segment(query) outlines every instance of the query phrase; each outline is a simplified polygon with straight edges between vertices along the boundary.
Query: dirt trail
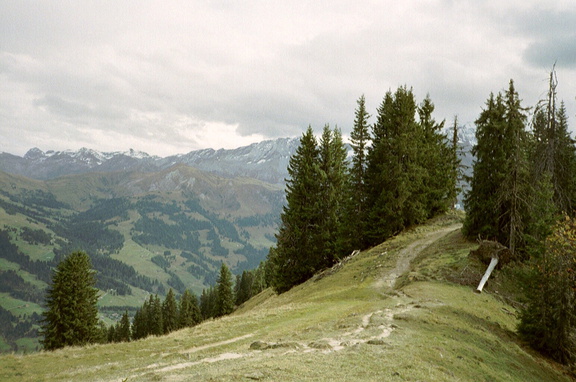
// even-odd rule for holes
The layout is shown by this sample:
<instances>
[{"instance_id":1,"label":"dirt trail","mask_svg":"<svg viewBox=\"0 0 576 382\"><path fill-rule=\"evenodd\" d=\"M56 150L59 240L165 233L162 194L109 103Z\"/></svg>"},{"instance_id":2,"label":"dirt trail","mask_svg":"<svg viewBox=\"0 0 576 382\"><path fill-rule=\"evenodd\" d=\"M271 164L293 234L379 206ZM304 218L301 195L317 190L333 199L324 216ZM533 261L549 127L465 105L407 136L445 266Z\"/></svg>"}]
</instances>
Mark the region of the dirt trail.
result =
<instances>
[{"instance_id":1,"label":"dirt trail","mask_svg":"<svg viewBox=\"0 0 576 382\"><path fill-rule=\"evenodd\" d=\"M455 224L426 234L425 236L413 242L399 252L397 256L397 262L395 268L388 272L382 277L377 280L374 285L376 289L384 287L393 288L398 278L403 274L408 271L411 261L426 248L433 244L436 241L448 234L448 233L461 228L462 224Z\"/></svg>"}]
</instances>

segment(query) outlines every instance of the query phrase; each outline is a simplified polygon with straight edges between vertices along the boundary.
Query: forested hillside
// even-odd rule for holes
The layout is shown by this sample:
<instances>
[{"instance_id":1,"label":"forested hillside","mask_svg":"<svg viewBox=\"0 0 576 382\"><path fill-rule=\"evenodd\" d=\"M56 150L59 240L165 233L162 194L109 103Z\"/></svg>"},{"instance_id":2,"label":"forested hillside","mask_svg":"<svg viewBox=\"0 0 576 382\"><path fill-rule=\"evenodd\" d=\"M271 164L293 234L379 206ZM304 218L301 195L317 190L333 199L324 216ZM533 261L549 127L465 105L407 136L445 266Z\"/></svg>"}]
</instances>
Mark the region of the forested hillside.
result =
<instances>
[{"instance_id":1,"label":"forested hillside","mask_svg":"<svg viewBox=\"0 0 576 382\"><path fill-rule=\"evenodd\" d=\"M283 192L279 187L248 179L220 178L183 165L178 165L161 172L147 174L127 172L89 174L63 177L47 181L36 181L0 172L0 324L2 340L0 347L3 351L36 348L37 329L46 287L50 281L51 271L65 255L79 249L88 253L97 275L96 287L100 290L98 303L101 317L107 323L115 322L127 310L133 314L149 294L165 295L171 287L180 295L188 288L198 295L205 288L215 283L222 261L239 275L243 270L256 268L265 257L274 240L278 217L284 201Z\"/></svg>"}]
</instances>

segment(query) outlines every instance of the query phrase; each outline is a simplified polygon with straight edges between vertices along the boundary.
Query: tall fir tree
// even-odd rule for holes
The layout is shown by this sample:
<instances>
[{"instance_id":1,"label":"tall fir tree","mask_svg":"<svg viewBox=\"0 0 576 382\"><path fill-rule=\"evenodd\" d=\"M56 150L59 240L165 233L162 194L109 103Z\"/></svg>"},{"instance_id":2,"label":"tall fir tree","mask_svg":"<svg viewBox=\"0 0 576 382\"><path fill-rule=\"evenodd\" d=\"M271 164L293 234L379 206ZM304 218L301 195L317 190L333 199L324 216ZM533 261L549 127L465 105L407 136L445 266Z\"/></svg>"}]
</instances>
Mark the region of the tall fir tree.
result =
<instances>
[{"instance_id":1,"label":"tall fir tree","mask_svg":"<svg viewBox=\"0 0 576 382\"><path fill-rule=\"evenodd\" d=\"M366 175L366 183L368 191L368 203L370 211L368 221L367 238L370 245L378 244L408 226L422 221L427 217L426 196L422 192L426 175L426 170L422 165L419 155L420 143L422 139L422 130L415 118L417 107L412 90L402 86L393 94L389 91L385 96L378 110L377 120L372 130L372 145L368 153L368 165Z\"/></svg>"},{"instance_id":2,"label":"tall fir tree","mask_svg":"<svg viewBox=\"0 0 576 382\"><path fill-rule=\"evenodd\" d=\"M283 209L279 231L276 236L277 240L276 248L271 249L268 259L271 265L272 273L271 284L275 291L280 293L286 291L310 278L316 270L317 261L315 256L321 251L320 243L318 239L318 229L323 219L319 206L320 184L320 171L318 163L319 153L318 146L310 125L300 140L300 144L295 153L290 159L288 169L289 177L286 181L286 204Z\"/></svg>"},{"instance_id":3,"label":"tall fir tree","mask_svg":"<svg viewBox=\"0 0 576 382\"><path fill-rule=\"evenodd\" d=\"M464 225L464 230L468 237L478 236L495 240L509 247L515 256L524 252L530 210L529 205L530 195L534 193L529 176L528 147L528 138L526 130L526 111L523 107L511 79L508 89L504 96L500 93L495 98L492 94L476 123L477 145L472 149L476 158L473 175L470 184L471 188L466 197L465 204L467 214Z\"/></svg>"},{"instance_id":4,"label":"tall fir tree","mask_svg":"<svg viewBox=\"0 0 576 382\"><path fill-rule=\"evenodd\" d=\"M150 295L148 305L148 321L149 335L154 335L158 336L164 334L164 327L162 309L162 304L158 295Z\"/></svg>"},{"instance_id":5,"label":"tall fir tree","mask_svg":"<svg viewBox=\"0 0 576 382\"><path fill-rule=\"evenodd\" d=\"M497 204L500 215L498 221L499 234L498 238L501 243L508 246L512 253L516 255L518 250L524 249L525 223L528 217L529 197L532 192L529 181L528 146L527 134L525 130L526 120L525 110L522 106L512 80L510 80L508 90L505 95L505 106L506 104L504 139L503 144L507 149L505 162L500 165L504 168L503 180L498 189Z\"/></svg>"},{"instance_id":6,"label":"tall fir tree","mask_svg":"<svg viewBox=\"0 0 576 382\"><path fill-rule=\"evenodd\" d=\"M215 317L217 314L216 308L217 296L217 289L213 286L206 289L203 289L202 293L200 297L200 309L202 317L204 320Z\"/></svg>"},{"instance_id":7,"label":"tall fir tree","mask_svg":"<svg viewBox=\"0 0 576 382\"><path fill-rule=\"evenodd\" d=\"M162 305L163 329L164 335L178 329L178 308L176 300L172 288L170 288L168 292Z\"/></svg>"},{"instance_id":8,"label":"tall fir tree","mask_svg":"<svg viewBox=\"0 0 576 382\"><path fill-rule=\"evenodd\" d=\"M473 164L473 175L469 180L470 188L465 197L465 204L466 216L464 224L464 232L469 237L479 236L486 239L495 239L499 238L499 219L501 212L498 207L498 191L505 178L506 170L504 164L508 163L508 152L505 140L505 118L506 108L501 93L496 96L491 94L486 103L486 107L476 121L476 135L477 143L472 150L475 160Z\"/></svg>"},{"instance_id":9,"label":"tall fir tree","mask_svg":"<svg viewBox=\"0 0 576 382\"><path fill-rule=\"evenodd\" d=\"M238 306L245 302L252 297L252 293L254 280L254 276L253 272L249 271L243 271L241 276L237 280L236 293L236 297L235 301Z\"/></svg>"},{"instance_id":10,"label":"tall fir tree","mask_svg":"<svg viewBox=\"0 0 576 382\"><path fill-rule=\"evenodd\" d=\"M358 99L355 114L354 126L350 136L351 145L353 153L350 172L344 193L345 197L344 203L344 219L339 236L341 250L345 253L349 253L355 249L360 249L364 248L366 243L364 238L368 218L367 193L366 185L367 153L370 142L369 124L368 121L370 116L366 109L364 94Z\"/></svg>"},{"instance_id":11,"label":"tall fir tree","mask_svg":"<svg viewBox=\"0 0 576 382\"><path fill-rule=\"evenodd\" d=\"M435 107L428 94L418 108L420 131L418 135L421 137L416 152L416 166L422 168L422 190L414 193L422 195L421 203L425 205L426 219L445 212L452 206L456 193L457 173L459 165L459 160L457 154L457 141L454 148L450 143L447 138L442 132L444 121L439 123L434 120L433 115Z\"/></svg>"},{"instance_id":12,"label":"tall fir tree","mask_svg":"<svg viewBox=\"0 0 576 382\"><path fill-rule=\"evenodd\" d=\"M318 228L318 251L315 255L317 262L314 266L315 271L331 266L339 258L343 256L343 249L339 247L340 242L338 238L341 231L341 227L343 222L345 194L348 178L348 171L347 152L343 142L340 130L336 128L332 131L327 124L323 130L319 146L319 174L320 192L318 196L318 207L321 217Z\"/></svg>"},{"instance_id":13,"label":"tall fir tree","mask_svg":"<svg viewBox=\"0 0 576 382\"><path fill-rule=\"evenodd\" d=\"M197 297L193 293L186 289L180 298L180 303L178 321L178 327L181 328L187 327L191 327L200 323L202 319Z\"/></svg>"},{"instance_id":14,"label":"tall fir tree","mask_svg":"<svg viewBox=\"0 0 576 382\"><path fill-rule=\"evenodd\" d=\"M116 337L118 342L128 342L131 340L131 336L130 321L127 310L125 312L120 321L116 330Z\"/></svg>"},{"instance_id":15,"label":"tall fir tree","mask_svg":"<svg viewBox=\"0 0 576 382\"><path fill-rule=\"evenodd\" d=\"M519 333L533 348L562 363L573 365L576 361L576 343L574 339L574 332L576 328L576 272L576 220L565 215L564 219L560 220L553 229L553 233L546 239L544 255L534 261L532 282L529 286L529 302L521 311L518 329Z\"/></svg>"},{"instance_id":16,"label":"tall fir tree","mask_svg":"<svg viewBox=\"0 0 576 382\"><path fill-rule=\"evenodd\" d=\"M147 319L148 314L147 310L148 308L147 301L145 301L142 307L137 310L133 318L132 322L132 326L131 330L133 339L136 340L144 338L149 334Z\"/></svg>"},{"instance_id":17,"label":"tall fir tree","mask_svg":"<svg viewBox=\"0 0 576 382\"><path fill-rule=\"evenodd\" d=\"M463 176L463 172L461 162L461 149L460 151L458 132L459 132L458 117L455 115L452 130L450 151L451 160L450 175L450 184L448 185L449 193L448 199L452 201L451 206L455 209L458 202L458 195L461 190L459 184Z\"/></svg>"},{"instance_id":18,"label":"tall fir tree","mask_svg":"<svg viewBox=\"0 0 576 382\"><path fill-rule=\"evenodd\" d=\"M78 346L94 342L98 339L97 294L95 273L92 269L90 259L86 253L75 251L58 264L52 276L52 283L48 290L46 300L46 310L43 314L43 321L41 332L43 338L41 342L46 350L53 350L67 346Z\"/></svg>"},{"instance_id":19,"label":"tall fir tree","mask_svg":"<svg viewBox=\"0 0 576 382\"><path fill-rule=\"evenodd\" d=\"M232 280L232 275L230 271L226 265L222 263L216 289L217 290L216 309L216 317L224 316L233 312L234 308L234 298Z\"/></svg>"},{"instance_id":20,"label":"tall fir tree","mask_svg":"<svg viewBox=\"0 0 576 382\"><path fill-rule=\"evenodd\" d=\"M570 215L574 215L574 208L576 200L576 155L574 143L569 132L565 106L562 101L559 108L557 105L556 94L557 81L554 69L550 73L548 97L537 104L532 123L534 138L534 146L532 152L533 173L536 183L545 173L549 176L554 192L554 202L557 209Z\"/></svg>"}]
</instances>

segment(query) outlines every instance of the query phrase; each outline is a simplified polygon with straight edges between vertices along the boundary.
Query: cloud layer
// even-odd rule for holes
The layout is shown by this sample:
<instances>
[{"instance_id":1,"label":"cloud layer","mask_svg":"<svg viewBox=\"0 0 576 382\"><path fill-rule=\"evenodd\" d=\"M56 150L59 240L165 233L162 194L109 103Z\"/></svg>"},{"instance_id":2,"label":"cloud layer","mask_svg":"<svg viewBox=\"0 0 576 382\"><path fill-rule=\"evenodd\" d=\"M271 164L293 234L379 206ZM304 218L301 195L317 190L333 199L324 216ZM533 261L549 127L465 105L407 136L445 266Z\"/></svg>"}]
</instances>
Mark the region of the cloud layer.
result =
<instances>
[{"instance_id":1,"label":"cloud layer","mask_svg":"<svg viewBox=\"0 0 576 382\"><path fill-rule=\"evenodd\" d=\"M267 138L299 135L310 124L318 130L326 123L339 126L345 134L351 130L357 98L364 93L372 115L386 92L404 84L412 87L420 100L428 93L436 106L436 120L451 119L458 114L460 122L473 124L490 92L501 91L512 77L526 107L534 104L546 94L547 76L555 61L560 83L558 89L573 119L576 76L576 4L572 1L558 1L548 5L538 1L460 1L440 0L418 1L318 1L157 1L41 2L0 0L0 151L22 154L33 145L45 150L89 147L104 151L126 150L132 148L163 156L206 147L235 147Z\"/></svg>"}]
</instances>

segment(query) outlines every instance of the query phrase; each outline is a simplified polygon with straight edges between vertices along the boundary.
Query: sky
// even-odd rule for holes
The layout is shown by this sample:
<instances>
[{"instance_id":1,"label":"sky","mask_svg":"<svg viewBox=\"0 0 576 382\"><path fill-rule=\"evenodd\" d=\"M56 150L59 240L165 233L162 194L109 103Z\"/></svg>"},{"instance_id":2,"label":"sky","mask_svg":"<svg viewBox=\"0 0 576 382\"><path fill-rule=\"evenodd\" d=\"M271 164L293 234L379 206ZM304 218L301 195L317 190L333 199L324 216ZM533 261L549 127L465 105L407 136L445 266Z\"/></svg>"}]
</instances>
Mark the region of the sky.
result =
<instances>
[{"instance_id":1,"label":"sky","mask_svg":"<svg viewBox=\"0 0 576 382\"><path fill-rule=\"evenodd\" d=\"M531 107L547 95L549 74L555 64L558 98L565 102L572 130L576 119L576 1L497 0L313 1L308 0L120 1L55 1L0 0L0 151L22 156L33 146L45 151L86 148L107 152L135 149L152 155L167 156L205 148L235 148L266 139L300 136L310 124L319 134L324 125L338 126L346 137L352 129L358 97L364 95L372 123L385 93L401 86L411 87L419 103L428 94L436 107L433 117L451 124L456 114L461 124L473 126L491 92L505 91L512 78L524 106Z\"/></svg>"}]
</instances>

